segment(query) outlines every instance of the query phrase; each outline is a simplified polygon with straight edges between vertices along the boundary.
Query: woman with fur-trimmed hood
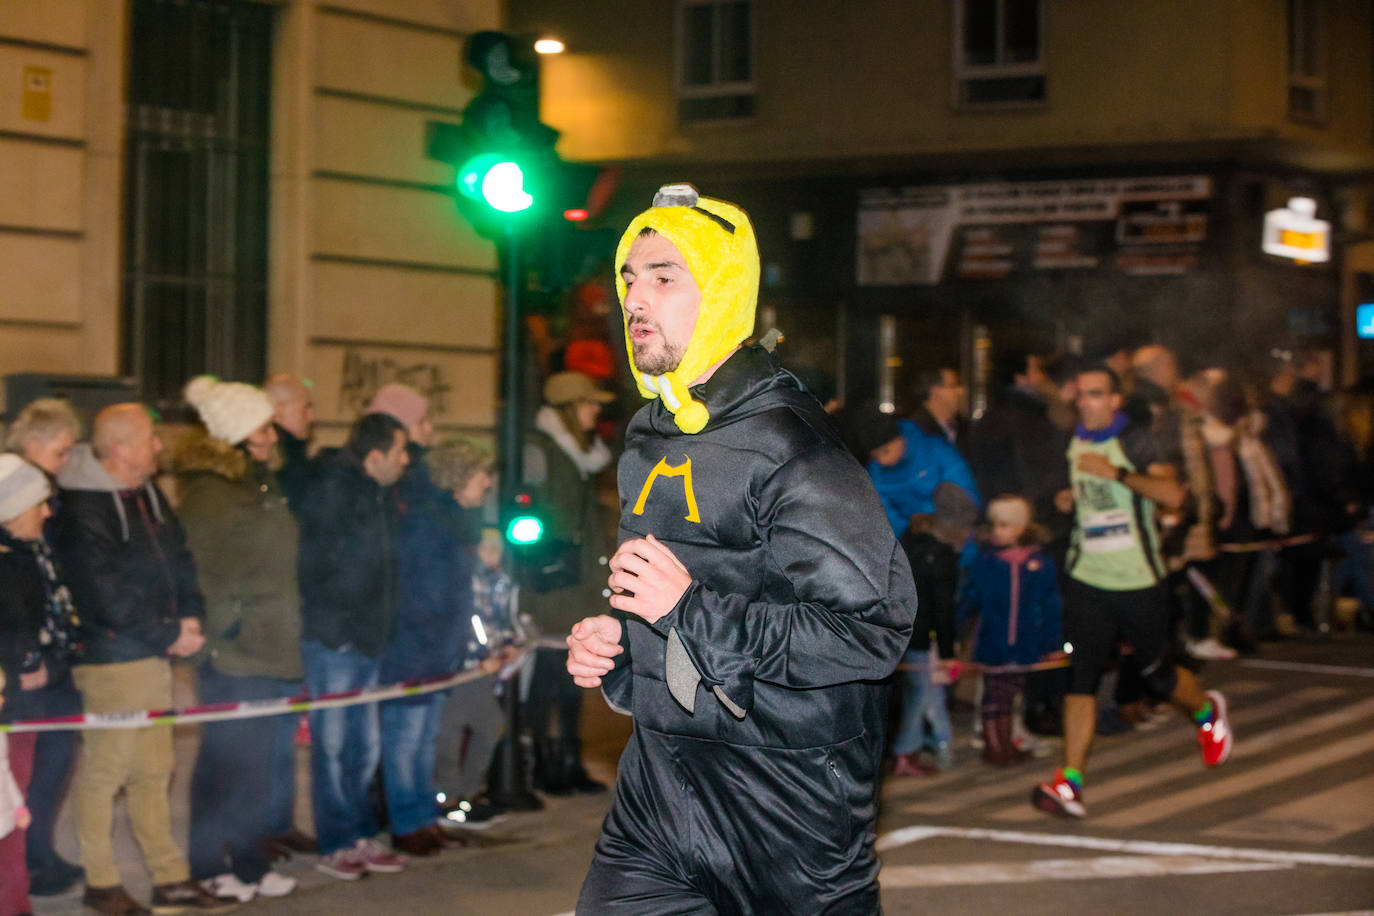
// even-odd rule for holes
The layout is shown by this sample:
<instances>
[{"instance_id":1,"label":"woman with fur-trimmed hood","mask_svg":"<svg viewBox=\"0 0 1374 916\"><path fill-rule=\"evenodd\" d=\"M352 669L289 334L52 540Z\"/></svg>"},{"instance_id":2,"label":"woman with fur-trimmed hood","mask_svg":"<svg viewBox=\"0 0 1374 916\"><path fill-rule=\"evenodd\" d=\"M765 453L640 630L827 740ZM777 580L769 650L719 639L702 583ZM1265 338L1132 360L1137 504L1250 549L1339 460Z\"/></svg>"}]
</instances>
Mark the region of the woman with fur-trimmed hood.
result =
<instances>
[{"instance_id":1,"label":"woman with fur-trimmed hood","mask_svg":"<svg viewBox=\"0 0 1374 916\"><path fill-rule=\"evenodd\" d=\"M206 427L189 432L177 448L172 467L180 476L183 493L180 514L206 603L206 647L199 680L202 703L226 703L297 695L301 685L299 589L297 575L298 529L276 475L278 461L271 399L258 388L201 376L187 385L185 398L199 413ZM293 890L296 881L272 871L265 849L270 836L289 832L294 801L294 716L277 716L212 723L204 726L191 789L190 860L192 875L213 894L248 900L255 894L277 897Z\"/></svg>"}]
</instances>

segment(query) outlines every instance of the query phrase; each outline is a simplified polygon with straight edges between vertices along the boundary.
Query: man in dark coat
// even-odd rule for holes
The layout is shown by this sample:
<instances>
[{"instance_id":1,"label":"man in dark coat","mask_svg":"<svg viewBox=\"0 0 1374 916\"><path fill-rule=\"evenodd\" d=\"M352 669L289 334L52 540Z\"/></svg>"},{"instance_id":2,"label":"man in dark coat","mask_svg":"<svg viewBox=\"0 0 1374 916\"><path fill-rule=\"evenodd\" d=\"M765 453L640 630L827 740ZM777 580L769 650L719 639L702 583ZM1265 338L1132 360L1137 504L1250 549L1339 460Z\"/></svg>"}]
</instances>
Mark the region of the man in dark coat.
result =
<instances>
[{"instance_id":1,"label":"man in dark coat","mask_svg":"<svg viewBox=\"0 0 1374 916\"><path fill-rule=\"evenodd\" d=\"M366 414L355 423L345 447L321 453L311 474L300 512L299 578L302 601L302 653L307 688L312 696L368 688L379 683L380 658L394 636L396 616L396 509L392 489L409 463L406 433L400 421L386 414ZM312 793L320 857L316 870L343 880L355 880L367 872L398 872L406 861L388 852L370 838L378 831L366 793L381 756L377 707L365 704L335 709L321 709L310 712Z\"/></svg>"},{"instance_id":2,"label":"man in dark coat","mask_svg":"<svg viewBox=\"0 0 1374 916\"><path fill-rule=\"evenodd\" d=\"M569 670L583 687L601 686L611 704L634 715L637 724L619 767L616 796L580 897L578 913L743 912L872 913L879 908L874 830L886 689L878 683L894 669L910 638L916 602L910 569L863 469L847 454L818 403L761 348L739 346L753 329L759 264L752 228L744 211L680 185L664 187L623 235L617 254L629 352L642 394L658 397L632 419L619 472L622 511L619 549L610 561L611 607L619 613L580 620L569 639Z\"/></svg>"}]
</instances>

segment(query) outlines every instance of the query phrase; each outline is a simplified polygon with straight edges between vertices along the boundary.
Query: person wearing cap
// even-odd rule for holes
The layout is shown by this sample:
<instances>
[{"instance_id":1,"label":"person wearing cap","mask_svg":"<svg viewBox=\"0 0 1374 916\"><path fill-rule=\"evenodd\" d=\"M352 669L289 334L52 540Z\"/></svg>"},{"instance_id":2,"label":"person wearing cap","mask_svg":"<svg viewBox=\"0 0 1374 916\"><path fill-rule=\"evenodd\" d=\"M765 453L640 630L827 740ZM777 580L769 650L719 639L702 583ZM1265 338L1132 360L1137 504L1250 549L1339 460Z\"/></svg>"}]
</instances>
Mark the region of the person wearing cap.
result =
<instances>
[{"instance_id":1,"label":"person wearing cap","mask_svg":"<svg viewBox=\"0 0 1374 916\"><path fill-rule=\"evenodd\" d=\"M58 478L62 496L56 520L54 548L88 632L86 652L72 674L87 713L126 713L173 706L173 683L170 659L191 657L203 646L204 603L181 523L153 480L162 446L149 411L139 403L124 403L104 408L94 419L91 444L78 444ZM87 885L82 904L101 913L147 913L123 888L111 841L115 796L122 789L153 884L153 905L160 909L220 909L227 905L190 880L187 860L172 838L168 790L175 759L169 728L90 730L83 733L84 748L73 790L73 807Z\"/></svg>"},{"instance_id":2,"label":"person wearing cap","mask_svg":"<svg viewBox=\"0 0 1374 916\"><path fill-rule=\"evenodd\" d=\"M538 564L540 570L557 567L555 576L539 573L526 575L522 590L523 603L544 634L564 639L578 620L604 605L605 563L611 552L610 535L598 496L598 475L611 464L611 450L596 433L602 407L615 399L613 393L597 388L591 378L581 372L567 371L550 375L544 386L544 403L536 413L533 430L526 437L523 480L546 524L545 543L550 546L550 563ZM534 787L554 795L604 792L606 785L589 777L582 763L579 734L583 694L566 671L567 652L541 647L535 654L524 718L535 744Z\"/></svg>"},{"instance_id":3,"label":"person wearing cap","mask_svg":"<svg viewBox=\"0 0 1374 916\"><path fill-rule=\"evenodd\" d=\"M615 796L578 902L578 913L709 912L876 912L879 906L874 826L888 689L884 684L908 646L916 604L911 571L870 481L846 450L820 404L761 347L741 345L753 330L760 257L746 212L680 185L663 188L623 234L616 255L628 353L640 393L652 400L632 418L620 467L620 546L609 562L610 611L578 622L570 636L568 669L581 687L600 686L611 705L634 716L636 725L619 766Z\"/></svg>"},{"instance_id":4,"label":"person wearing cap","mask_svg":"<svg viewBox=\"0 0 1374 916\"><path fill-rule=\"evenodd\" d=\"M7 673L0 723L44 717L43 695L52 684L69 683L68 666L79 648L78 623L70 597L44 536L45 521L49 518L52 489L43 471L16 454L0 454L0 584L0 671ZM29 900L30 878L26 863L26 833L30 823L0 837L0 916L32 912ZM29 794L36 756L37 733L17 733L9 736L9 761L20 792Z\"/></svg>"},{"instance_id":5,"label":"person wearing cap","mask_svg":"<svg viewBox=\"0 0 1374 916\"><path fill-rule=\"evenodd\" d=\"M177 445L171 468L182 482L180 512L206 604L206 645L199 671L199 697L204 705L292 697L301 692L299 587L297 578L298 528L274 469L278 460L273 401L261 388L200 376L186 385L185 399L198 413L205 427L188 432ZM191 783L189 849L191 873L211 894L246 899L286 895L295 887L295 880L272 870L266 846L279 805L294 802L295 773L294 758L295 717L283 715L204 724Z\"/></svg>"},{"instance_id":6,"label":"person wearing cap","mask_svg":"<svg viewBox=\"0 0 1374 916\"><path fill-rule=\"evenodd\" d=\"M25 835L31 895L44 896L64 893L83 878L82 868L61 858L54 848L54 829L76 757L77 733L69 730L38 732L34 752L33 778L29 790L32 821ZM81 423L68 401L56 398L40 398L24 406L6 429L6 447L43 471L51 483L64 467L81 432ZM53 718L81 713L80 696L71 679L68 664L54 670L43 688L26 694L26 702L33 702L33 718ZM52 519L45 526L45 543L51 543ZM55 494L48 503L55 508Z\"/></svg>"},{"instance_id":7,"label":"person wearing cap","mask_svg":"<svg viewBox=\"0 0 1374 916\"><path fill-rule=\"evenodd\" d=\"M896 419L871 406L855 418L855 441L868 459L867 466L896 537L901 538L905 533L913 516L933 512L933 495L939 484L948 481L963 488L976 505L981 505L978 489L967 464L954 446L941 435L927 434L913 421Z\"/></svg>"}]
</instances>

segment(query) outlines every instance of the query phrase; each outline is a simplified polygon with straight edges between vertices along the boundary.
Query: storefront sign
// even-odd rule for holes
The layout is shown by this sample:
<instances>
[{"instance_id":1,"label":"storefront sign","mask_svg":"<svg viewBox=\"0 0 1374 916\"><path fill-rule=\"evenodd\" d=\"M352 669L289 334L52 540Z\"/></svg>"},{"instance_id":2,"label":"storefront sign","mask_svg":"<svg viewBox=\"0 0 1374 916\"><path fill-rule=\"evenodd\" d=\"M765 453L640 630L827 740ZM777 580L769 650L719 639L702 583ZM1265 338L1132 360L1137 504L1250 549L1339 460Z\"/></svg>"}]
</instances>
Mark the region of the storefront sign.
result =
<instances>
[{"instance_id":1,"label":"storefront sign","mask_svg":"<svg viewBox=\"0 0 1374 916\"><path fill-rule=\"evenodd\" d=\"M1183 273L1195 266L1206 235L1212 184L1208 176L1167 176L1138 178L877 189L861 192L858 214L858 284L862 286L933 285L956 279L1002 278L1020 272L1054 270L1113 270L1131 274Z\"/></svg>"},{"instance_id":2,"label":"storefront sign","mask_svg":"<svg viewBox=\"0 0 1374 916\"><path fill-rule=\"evenodd\" d=\"M1262 241L1262 249L1265 253L1295 260L1301 263L1320 263L1328 261L1330 257L1329 247L1330 223L1315 218L1316 204L1311 198L1296 197L1289 200L1287 207L1269 211L1265 217Z\"/></svg>"}]
</instances>

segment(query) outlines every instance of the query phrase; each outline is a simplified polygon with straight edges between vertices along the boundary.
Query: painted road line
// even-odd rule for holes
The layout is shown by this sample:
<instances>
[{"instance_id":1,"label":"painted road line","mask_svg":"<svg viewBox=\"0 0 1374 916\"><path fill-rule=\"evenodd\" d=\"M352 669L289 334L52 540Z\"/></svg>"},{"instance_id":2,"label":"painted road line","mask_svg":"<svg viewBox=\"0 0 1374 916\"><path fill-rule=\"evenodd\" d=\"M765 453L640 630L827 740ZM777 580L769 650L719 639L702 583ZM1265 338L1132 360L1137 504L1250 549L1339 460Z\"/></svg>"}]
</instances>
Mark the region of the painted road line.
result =
<instances>
[{"instance_id":1,"label":"painted road line","mask_svg":"<svg viewBox=\"0 0 1374 916\"><path fill-rule=\"evenodd\" d=\"M1282 670L1306 673L1335 675L1374 678L1374 668L1349 666L1343 666L1258 659L1246 659L1239 662L1242 666L1275 670Z\"/></svg>"},{"instance_id":2,"label":"painted road line","mask_svg":"<svg viewBox=\"0 0 1374 916\"><path fill-rule=\"evenodd\" d=\"M1204 807L1215 802L1251 792L1323 767L1339 763L1374 752L1374 732L1315 748L1305 753L1285 758L1271 764L1179 791L1174 791L1154 800L1093 818L1094 825L1121 828L1135 827ZM1093 804L1089 794L1088 803Z\"/></svg>"},{"instance_id":3,"label":"painted road line","mask_svg":"<svg viewBox=\"0 0 1374 916\"><path fill-rule=\"evenodd\" d=\"M961 791L956 787L947 788L937 797L923 798L899 810L908 813L935 815L958 813L971 807L1014 796L1024 797L1034 780L1027 772L1028 782L1009 777L1006 771L979 767L979 782L972 787ZM1157 752L1171 741L1182 749L1185 741L1191 741L1195 730L1180 715L1175 723L1156 732L1124 735L1118 743L1092 756L1092 773L1134 761L1146 753ZM1314 686L1305 688L1265 704L1236 711L1231 714L1231 721L1238 734L1244 734L1245 729L1273 719L1290 718L1294 711L1310 705L1329 701L1347 694L1339 688ZM1192 770L1196 770L1198 764L1194 758Z\"/></svg>"},{"instance_id":4,"label":"painted road line","mask_svg":"<svg viewBox=\"0 0 1374 916\"><path fill-rule=\"evenodd\" d=\"M1316 844L1332 842L1351 833L1368 828L1374 815L1374 775L1359 778L1315 794L1306 794L1285 803L1268 808L1258 814L1223 824L1205 831L1205 835L1243 839L1263 839Z\"/></svg>"},{"instance_id":5,"label":"painted road line","mask_svg":"<svg viewBox=\"0 0 1374 916\"><path fill-rule=\"evenodd\" d=\"M1293 865L1352 868L1374 870L1374 857L1338 854L1120 839L1113 838L979 828L944 827L933 825L916 825L891 831L877 839L876 850L884 853L918 841L937 837L1080 849L1136 855L1163 856L1187 856Z\"/></svg>"},{"instance_id":6,"label":"painted road line","mask_svg":"<svg viewBox=\"0 0 1374 916\"><path fill-rule=\"evenodd\" d=\"M1104 856L1080 858L1052 859L1024 862L965 863L944 865L887 865L880 871L880 884L883 891L901 888L910 888L1005 884L1052 881L1155 877L1280 870L1294 867L1290 864L1210 859L1193 856Z\"/></svg>"},{"instance_id":7,"label":"painted road line","mask_svg":"<svg viewBox=\"0 0 1374 916\"><path fill-rule=\"evenodd\" d=\"M1231 760L1247 760L1271 750L1353 724L1374 716L1374 697L1367 700L1260 733L1247 735L1243 728L1235 730L1237 736ZM1105 802L1159 785L1167 792L1197 779L1204 771L1193 743L1179 747L1179 758L1139 772L1114 777L1095 783L1090 779L1084 800L1092 808ZM1043 819L1043 813L1023 802L1015 806L989 813L989 819L1014 822L1029 822ZM1213 786L1222 781L1209 779L1205 787ZM1090 758L1088 772L1090 777L1095 770ZM1239 719L1232 716L1233 725Z\"/></svg>"}]
</instances>

